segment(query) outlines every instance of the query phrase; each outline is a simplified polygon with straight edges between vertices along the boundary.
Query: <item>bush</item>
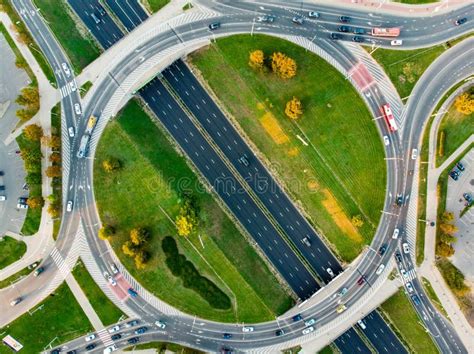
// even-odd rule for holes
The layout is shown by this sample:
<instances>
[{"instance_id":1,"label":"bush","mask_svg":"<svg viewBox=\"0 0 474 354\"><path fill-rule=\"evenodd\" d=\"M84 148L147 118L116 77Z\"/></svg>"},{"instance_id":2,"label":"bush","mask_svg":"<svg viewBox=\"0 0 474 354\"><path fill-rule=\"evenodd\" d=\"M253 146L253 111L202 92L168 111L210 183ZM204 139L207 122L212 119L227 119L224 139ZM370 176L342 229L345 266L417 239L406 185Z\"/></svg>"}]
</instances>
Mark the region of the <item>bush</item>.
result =
<instances>
[{"instance_id":1,"label":"bush","mask_svg":"<svg viewBox=\"0 0 474 354\"><path fill-rule=\"evenodd\" d=\"M193 264L187 260L185 256L179 253L175 240L170 236L166 236L162 242L162 248L166 256L166 265L174 276L178 277L182 280L185 287L195 291L213 307L217 309L221 309L225 310L231 308L231 302L228 296L223 292L211 281L205 277L201 276Z\"/></svg>"},{"instance_id":2,"label":"bush","mask_svg":"<svg viewBox=\"0 0 474 354\"><path fill-rule=\"evenodd\" d=\"M438 151L438 155L439 157L443 157L444 155L444 149L445 141L446 137L445 132L443 129L440 133L439 142Z\"/></svg>"},{"instance_id":3,"label":"bush","mask_svg":"<svg viewBox=\"0 0 474 354\"><path fill-rule=\"evenodd\" d=\"M464 276L462 272L448 260L444 259L438 262L438 266L440 270L443 277L450 288L459 295L463 294L469 290L469 288L464 282Z\"/></svg>"}]
</instances>

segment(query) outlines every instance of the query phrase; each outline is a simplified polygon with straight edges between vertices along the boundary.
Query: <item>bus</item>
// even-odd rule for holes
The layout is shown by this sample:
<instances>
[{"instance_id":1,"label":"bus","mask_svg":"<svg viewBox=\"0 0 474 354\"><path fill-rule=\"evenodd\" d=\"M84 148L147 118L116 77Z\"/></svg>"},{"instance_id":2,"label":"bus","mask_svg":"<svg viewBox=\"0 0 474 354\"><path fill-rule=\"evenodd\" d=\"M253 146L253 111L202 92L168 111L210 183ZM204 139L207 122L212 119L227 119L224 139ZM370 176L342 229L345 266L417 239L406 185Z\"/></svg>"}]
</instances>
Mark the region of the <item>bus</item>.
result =
<instances>
[{"instance_id":1,"label":"bus","mask_svg":"<svg viewBox=\"0 0 474 354\"><path fill-rule=\"evenodd\" d=\"M398 37L400 34L400 28L372 28L371 32L372 36L381 37Z\"/></svg>"},{"instance_id":2,"label":"bus","mask_svg":"<svg viewBox=\"0 0 474 354\"><path fill-rule=\"evenodd\" d=\"M392 112L389 104L387 103L381 107L382 113L389 129L392 133L393 132L397 131L398 127L397 127L395 119Z\"/></svg>"}]
</instances>

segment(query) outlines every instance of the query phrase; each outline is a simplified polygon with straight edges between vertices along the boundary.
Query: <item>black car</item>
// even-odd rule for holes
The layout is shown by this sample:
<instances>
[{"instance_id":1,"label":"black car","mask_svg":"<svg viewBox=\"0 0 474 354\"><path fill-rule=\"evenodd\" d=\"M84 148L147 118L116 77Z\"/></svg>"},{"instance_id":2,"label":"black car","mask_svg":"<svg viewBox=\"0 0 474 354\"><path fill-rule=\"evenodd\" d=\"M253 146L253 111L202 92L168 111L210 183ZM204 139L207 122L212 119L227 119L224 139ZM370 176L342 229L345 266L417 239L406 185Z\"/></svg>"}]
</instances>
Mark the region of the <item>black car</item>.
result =
<instances>
[{"instance_id":1,"label":"black car","mask_svg":"<svg viewBox=\"0 0 474 354\"><path fill-rule=\"evenodd\" d=\"M460 171L464 171L465 169L464 165L460 162L457 162L456 167L457 165L457 167Z\"/></svg>"},{"instance_id":2,"label":"black car","mask_svg":"<svg viewBox=\"0 0 474 354\"><path fill-rule=\"evenodd\" d=\"M350 17L346 16L340 16L340 21L344 23L346 23L350 22L351 18L350 20Z\"/></svg>"},{"instance_id":3,"label":"black car","mask_svg":"<svg viewBox=\"0 0 474 354\"><path fill-rule=\"evenodd\" d=\"M354 28L353 31L354 34L365 34L366 32L367 31L363 28Z\"/></svg>"},{"instance_id":4,"label":"black car","mask_svg":"<svg viewBox=\"0 0 474 354\"><path fill-rule=\"evenodd\" d=\"M298 314L292 317L292 318L294 322L301 320L302 320L302 318L301 314Z\"/></svg>"},{"instance_id":5,"label":"black car","mask_svg":"<svg viewBox=\"0 0 474 354\"><path fill-rule=\"evenodd\" d=\"M336 33L331 33L330 38L334 40L337 40L342 38L342 36L340 34Z\"/></svg>"},{"instance_id":6,"label":"black car","mask_svg":"<svg viewBox=\"0 0 474 354\"><path fill-rule=\"evenodd\" d=\"M459 173L456 172L458 171L451 171L449 174L452 179L456 181L457 181L459 177Z\"/></svg>"},{"instance_id":7,"label":"black car","mask_svg":"<svg viewBox=\"0 0 474 354\"><path fill-rule=\"evenodd\" d=\"M395 254L396 261L397 260L400 264L402 261L402 259L401 254L397 251Z\"/></svg>"},{"instance_id":8,"label":"black car","mask_svg":"<svg viewBox=\"0 0 474 354\"><path fill-rule=\"evenodd\" d=\"M347 26L339 26L338 29L339 32L349 32L351 31L351 27Z\"/></svg>"},{"instance_id":9,"label":"black car","mask_svg":"<svg viewBox=\"0 0 474 354\"><path fill-rule=\"evenodd\" d=\"M1 185L0 186L0 191L1 191L5 190L5 186Z\"/></svg>"},{"instance_id":10,"label":"black car","mask_svg":"<svg viewBox=\"0 0 474 354\"><path fill-rule=\"evenodd\" d=\"M55 349L51 351L51 354L59 354L60 353L60 349Z\"/></svg>"},{"instance_id":11,"label":"black car","mask_svg":"<svg viewBox=\"0 0 474 354\"><path fill-rule=\"evenodd\" d=\"M220 28L221 25L220 22L217 22L209 24L209 26L208 26L210 30L214 30Z\"/></svg>"},{"instance_id":12,"label":"black car","mask_svg":"<svg viewBox=\"0 0 474 354\"><path fill-rule=\"evenodd\" d=\"M135 334L142 334L146 332L148 330L147 327L142 327L138 328L136 331L135 329Z\"/></svg>"},{"instance_id":13,"label":"black car","mask_svg":"<svg viewBox=\"0 0 474 354\"><path fill-rule=\"evenodd\" d=\"M399 207L400 206L403 204L403 196L402 194L398 194L397 196L396 203Z\"/></svg>"},{"instance_id":14,"label":"black car","mask_svg":"<svg viewBox=\"0 0 474 354\"><path fill-rule=\"evenodd\" d=\"M280 329L276 331L275 334L276 336L280 336L284 334L284 331L281 329Z\"/></svg>"},{"instance_id":15,"label":"black car","mask_svg":"<svg viewBox=\"0 0 474 354\"><path fill-rule=\"evenodd\" d=\"M0 176L3 176L4 174L4 172L2 171L0 171Z\"/></svg>"},{"instance_id":16,"label":"black car","mask_svg":"<svg viewBox=\"0 0 474 354\"><path fill-rule=\"evenodd\" d=\"M384 255L387 249L387 245L385 244L383 245L379 248L379 253L382 257Z\"/></svg>"},{"instance_id":17,"label":"black car","mask_svg":"<svg viewBox=\"0 0 474 354\"><path fill-rule=\"evenodd\" d=\"M467 18L461 18L455 21L455 25L458 26L464 24L466 21L467 23Z\"/></svg>"},{"instance_id":18,"label":"black car","mask_svg":"<svg viewBox=\"0 0 474 354\"><path fill-rule=\"evenodd\" d=\"M224 339L231 339L232 338L232 334L228 333L224 333L223 336Z\"/></svg>"},{"instance_id":19,"label":"black car","mask_svg":"<svg viewBox=\"0 0 474 354\"><path fill-rule=\"evenodd\" d=\"M96 346L97 345L93 343L88 345L85 347L85 350L89 351L94 349Z\"/></svg>"},{"instance_id":20,"label":"black car","mask_svg":"<svg viewBox=\"0 0 474 354\"><path fill-rule=\"evenodd\" d=\"M115 334L111 336L112 341L113 340L116 340L121 339L122 335L121 337L121 334Z\"/></svg>"},{"instance_id":21,"label":"black car","mask_svg":"<svg viewBox=\"0 0 474 354\"><path fill-rule=\"evenodd\" d=\"M359 42L358 43L364 42L364 38L360 36L355 36L351 39L355 42Z\"/></svg>"},{"instance_id":22,"label":"black car","mask_svg":"<svg viewBox=\"0 0 474 354\"><path fill-rule=\"evenodd\" d=\"M134 337L129 339L126 341L130 344L134 344L138 342L139 342L139 338L138 337Z\"/></svg>"},{"instance_id":23,"label":"black car","mask_svg":"<svg viewBox=\"0 0 474 354\"><path fill-rule=\"evenodd\" d=\"M67 354L75 354L78 352L75 350L70 350L72 351L68 351Z\"/></svg>"}]
</instances>

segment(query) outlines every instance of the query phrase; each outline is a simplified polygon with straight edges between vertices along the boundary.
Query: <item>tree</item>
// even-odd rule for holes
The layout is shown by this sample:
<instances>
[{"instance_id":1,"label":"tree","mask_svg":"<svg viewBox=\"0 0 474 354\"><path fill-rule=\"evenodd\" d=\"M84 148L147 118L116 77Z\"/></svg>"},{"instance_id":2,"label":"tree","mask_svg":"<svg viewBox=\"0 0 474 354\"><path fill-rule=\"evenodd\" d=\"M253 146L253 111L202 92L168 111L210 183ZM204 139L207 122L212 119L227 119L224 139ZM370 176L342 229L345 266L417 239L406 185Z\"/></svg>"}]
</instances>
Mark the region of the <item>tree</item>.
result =
<instances>
[{"instance_id":1,"label":"tree","mask_svg":"<svg viewBox=\"0 0 474 354\"><path fill-rule=\"evenodd\" d=\"M105 171L109 173L119 169L121 168L121 161L118 159L113 157L109 157L103 161L102 166Z\"/></svg>"},{"instance_id":2,"label":"tree","mask_svg":"<svg viewBox=\"0 0 474 354\"><path fill-rule=\"evenodd\" d=\"M144 228L135 228L130 231L130 240L133 245L138 246L139 246L148 241L150 234L148 230Z\"/></svg>"},{"instance_id":3,"label":"tree","mask_svg":"<svg viewBox=\"0 0 474 354\"><path fill-rule=\"evenodd\" d=\"M24 133L26 138L31 141L40 141L40 140L43 136L43 130L39 125L35 124L30 124L24 128Z\"/></svg>"},{"instance_id":4,"label":"tree","mask_svg":"<svg viewBox=\"0 0 474 354\"><path fill-rule=\"evenodd\" d=\"M49 157L49 159L52 163L57 164L59 164L61 160L61 154L57 152L53 152Z\"/></svg>"},{"instance_id":5,"label":"tree","mask_svg":"<svg viewBox=\"0 0 474 354\"><path fill-rule=\"evenodd\" d=\"M26 183L31 186L31 185L40 184L42 179L41 173L33 172L31 172L27 174L25 178Z\"/></svg>"},{"instance_id":6,"label":"tree","mask_svg":"<svg viewBox=\"0 0 474 354\"><path fill-rule=\"evenodd\" d=\"M98 235L100 239L105 240L109 240L111 236L115 234L115 228L110 225L104 224L100 230L99 228L99 232Z\"/></svg>"},{"instance_id":7,"label":"tree","mask_svg":"<svg viewBox=\"0 0 474 354\"><path fill-rule=\"evenodd\" d=\"M50 135L52 136L45 136L42 138L42 142L49 147L54 150L59 150L61 145L61 139L59 136L55 135Z\"/></svg>"},{"instance_id":8,"label":"tree","mask_svg":"<svg viewBox=\"0 0 474 354\"><path fill-rule=\"evenodd\" d=\"M249 56L249 64L252 68L257 69L262 69L264 64L264 54L262 50L255 50L251 52Z\"/></svg>"},{"instance_id":9,"label":"tree","mask_svg":"<svg viewBox=\"0 0 474 354\"><path fill-rule=\"evenodd\" d=\"M193 229L193 225L190 221L188 217L184 215L179 215L176 219L176 224L177 232L179 236L188 236L191 232Z\"/></svg>"},{"instance_id":10,"label":"tree","mask_svg":"<svg viewBox=\"0 0 474 354\"><path fill-rule=\"evenodd\" d=\"M30 111L30 119L39 109L39 92L37 87L33 86L27 86L21 90L21 94L17 97L16 102L17 103L25 108L26 110Z\"/></svg>"},{"instance_id":11,"label":"tree","mask_svg":"<svg viewBox=\"0 0 474 354\"><path fill-rule=\"evenodd\" d=\"M361 215L356 215L352 217L351 221L354 226L359 228L363 226L364 224L364 222Z\"/></svg>"},{"instance_id":12,"label":"tree","mask_svg":"<svg viewBox=\"0 0 474 354\"><path fill-rule=\"evenodd\" d=\"M454 221L454 214L451 212L446 211L442 214L441 221L443 223L452 223L450 222Z\"/></svg>"},{"instance_id":13,"label":"tree","mask_svg":"<svg viewBox=\"0 0 474 354\"><path fill-rule=\"evenodd\" d=\"M150 258L150 254L145 250L139 250L136 254L134 259L136 268L139 269L143 269Z\"/></svg>"},{"instance_id":14,"label":"tree","mask_svg":"<svg viewBox=\"0 0 474 354\"><path fill-rule=\"evenodd\" d=\"M58 218L60 215L60 211L59 204L57 203L50 203L47 210L49 214L52 218Z\"/></svg>"},{"instance_id":15,"label":"tree","mask_svg":"<svg viewBox=\"0 0 474 354\"><path fill-rule=\"evenodd\" d=\"M133 245L131 241L126 241L122 246L122 252L126 255L133 257L136 255L137 251L137 247L134 245Z\"/></svg>"},{"instance_id":16,"label":"tree","mask_svg":"<svg viewBox=\"0 0 474 354\"><path fill-rule=\"evenodd\" d=\"M288 101L285 108L285 114L291 119L295 120L299 118L303 113L302 106L300 100L293 96L292 100Z\"/></svg>"},{"instance_id":17,"label":"tree","mask_svg":"<svg viewBox=\"0 0 474 354\"><path fill-rule=\"evenodd\" d=\"M458 229L455 225L446 223L442 223L438 225L442 233L447 235L454 236L454 235L458 230Z\"/></svg>"},{"instance_id":18,"label":"tree","mask_svg":"<svg viewBox=\"0 0 474 354\"><path fill-rule=\"evenodd\" d=\"M449 234L445 234L443 232L440 236L440 240L445 243L450 244L451 244L457 241L456 237L453 236Z\"/></svg>"},{"instance_id":19,"label":"tree","mask_svg":"<svg viewBox=\"0 0 474 354\"><path fill-rule=\"evenodd\" d=\"M294 77L296 74L297 66L295 61L291 58L280 52L277 52L272 54L271 61L271 65L273 72L277 74L280 78L287 79Z\"/></svg>"},{"instance_id":20,"label":"tree","mask_svg":"<svg viewBox=\"0 0 474 354\"><path fill-rule=\"evenodd\" d=\"M436 254L442 257L448 257L452 256L455 252L453 247L449 244L442 242L438 242L437 246L436 247Z\"/></svg>"},{"instance_id":21,"label":"tree","mask_svg":"<svg viewBox=\"0 0 474 354\"><path fill-rule=\"evenodd\" d=\"M56 177L60 177L61 175L61 167L56 165L54 165L48 167L45 172L48 177L52 178Z\"/></svg>"},{"instance_id":22,"label":"tree","mask_svg":"<svg viewBox=\"0 0 474 354\"><path fill-rule=\"evenodd\" d=\"M472 95L467 92L465 92L457 97L454 103L454 105L457 111L465 115L468 115L474 112L474 95Z\"/></svg>"},{"instance_id":23,"label":"tree","mask_svg":"<svg viewBox=\"0 0 474 354\"><path fill-rule=\"evenodd\" d=\"M30 208L35 209L43 207L44 203L44 199L40 196L34 196L36 197L32 197L28 198L27 203L27 204Z\"/></svg>"},{"instance_id":24,"label":"tree","mask_svg":"<svg viewBox=\"0 0 474 354\"><path fill-rule=\"evenodd\" d=\"M21 109L16 111L16 114L20 121L27 121L33 117L35 113L31 110L27 109Z\"/></svg>"}]
</instances>

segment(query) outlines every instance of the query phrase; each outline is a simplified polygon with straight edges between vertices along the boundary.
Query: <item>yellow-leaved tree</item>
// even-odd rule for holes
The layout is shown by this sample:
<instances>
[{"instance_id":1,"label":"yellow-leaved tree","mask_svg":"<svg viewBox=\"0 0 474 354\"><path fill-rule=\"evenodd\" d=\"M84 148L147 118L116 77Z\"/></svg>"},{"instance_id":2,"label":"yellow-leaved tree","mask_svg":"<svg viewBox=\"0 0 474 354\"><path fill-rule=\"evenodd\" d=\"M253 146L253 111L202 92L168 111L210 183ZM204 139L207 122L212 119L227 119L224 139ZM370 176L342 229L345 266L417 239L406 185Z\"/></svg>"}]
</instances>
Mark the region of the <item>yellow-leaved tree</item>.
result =
<instances>
[{"instance_id":1,"label":"yellow-leaved tree","mask_svg":"<svg viewBox=\"0 0 474 354\"><path fill-rule=\"evenodd\" d=\"M264 54L262 50L255 50L251 52L250 51L249 60L249 66L250 66L255 69L262 69L264 64Z\"/></svg>"},{"instance_id":2,"label":"yellow-leaved tree","mask_svg":"<svg viewBox=\"0 0 474 354\"><path fill-rule=\"evenodd\" d=\"M297 67L295 60L291 58L280 52L276 52L272 54L271 60L271 64L273 72L277 74L280 78L287 79L294 77L296 75Z\"/></svg>"},{"instance_id":3,"label":"yellow-leaved tree","mask_svg":"<svg viewBox=\"0 0 474 354\"><path fill-rule=\"evenodd\" d=\"M474 112L474 95L471 95L467 92L464 93L457 97L454 103L456 110L460 113L465 114L463 115L468 115Z\"/></svg>"},{"instance_id":4,"label":"yellow-leaved tree","mask_svg":"<svg viewBox=\"0 0 474 354\"><path fill-rule=\"evenodd\" d=\"M289 101L287 103L285 109L285 114L291 119L295 120L299 118L303 113L301 101L295 97L294 97Z\"/></svg>"}]
</instances>

